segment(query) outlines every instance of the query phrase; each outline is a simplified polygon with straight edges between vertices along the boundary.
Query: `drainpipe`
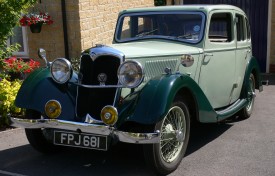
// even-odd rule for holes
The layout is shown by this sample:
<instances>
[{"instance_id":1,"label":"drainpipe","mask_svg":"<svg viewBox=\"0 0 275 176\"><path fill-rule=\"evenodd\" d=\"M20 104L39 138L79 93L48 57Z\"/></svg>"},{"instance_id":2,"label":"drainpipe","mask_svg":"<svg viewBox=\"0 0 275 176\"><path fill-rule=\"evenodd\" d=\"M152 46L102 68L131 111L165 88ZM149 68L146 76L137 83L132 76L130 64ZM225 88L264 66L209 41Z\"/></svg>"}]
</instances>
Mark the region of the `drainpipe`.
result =
<instances>
[{"instance_id":1,"label":"drainpipe","mask_svg":"<svg viewBox=\"0 0 275 176\"><path fill-rule=\"evenodd\" d=\"M65 55L65 59L66 57L69 61L70 60L69 53L68 39L67 24L66 15L66 11L65 0L61 0L62 14L63 27L64 41Z\"/></svg>"},{"instance_id":2,"label":"drainpipe","mask_svg":"<svg viewBox=\"0 0 275 176\"><path fill-rule=\"evenodd\" d=\"M269 57L271 57L270 53L271 49L271 33L274 32L270 30L272 30L272 10L275 10L272 8L273 2L272 4L272 0L269 0L268 11L268 27L267 31L268 29L267 40L267 56L266 69L266 73L269 73L270 71L270 62L271 58Z\"/></svg>"}]
</instances>

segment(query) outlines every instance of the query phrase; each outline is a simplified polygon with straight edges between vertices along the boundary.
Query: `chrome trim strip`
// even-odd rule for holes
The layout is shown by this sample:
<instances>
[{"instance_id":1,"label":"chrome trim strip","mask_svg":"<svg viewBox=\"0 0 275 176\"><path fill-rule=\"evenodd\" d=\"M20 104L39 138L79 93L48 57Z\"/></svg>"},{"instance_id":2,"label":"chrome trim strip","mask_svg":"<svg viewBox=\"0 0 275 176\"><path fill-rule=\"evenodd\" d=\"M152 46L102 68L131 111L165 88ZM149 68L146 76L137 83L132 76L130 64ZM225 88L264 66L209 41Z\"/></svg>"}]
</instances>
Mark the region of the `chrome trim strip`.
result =
<instances>
[{"instance_id":1,"label":"chrome trim strip","mask_svg":"<svg viewBox=\"0 0 275 176\"><path fill-rule=\"evenodd\" d=\"M111 56L118 57L120 59L121 63L125 60L125 54L120 51L108 46L102 45L96 45L96 47L90 48L89 53L89 55L94 62L98 57L106 55L106 56L110 55Z\"/></svg>"},{"instance_id":2,"label":"chrome trim strip","mask_svg":"<svg viewBox=\"0 0 275 176\"><path fill-rule=\"evenodd\" d=\"M128 88L122 85L103 85L105 86L101 85L90 85L82 84L71 82L68 83L73 84L80 87L91 88Z\"/></svg>"},{"instance_id":3,"label":"chrome trim strip","mask_svg":"<svg viewBox=\"0 0 275 176\"><path fill-rule=\"evenodd\" d=\"M135 133L119 131L112 127L107 126L103 125L74 122L62 120L50 119L22 119L18 118L10 117L12 123L11 125L15 127L20 127L32 129L43 128L53 128L74 131L78 131L80 130L81 132L95 134L100 135L113 136L117 137L118 140L122 142L129 143L148 144L155 143L159 143L160 139L160 135L159 131L157 131L153 133Z\"/></svg>"}]
</instances>

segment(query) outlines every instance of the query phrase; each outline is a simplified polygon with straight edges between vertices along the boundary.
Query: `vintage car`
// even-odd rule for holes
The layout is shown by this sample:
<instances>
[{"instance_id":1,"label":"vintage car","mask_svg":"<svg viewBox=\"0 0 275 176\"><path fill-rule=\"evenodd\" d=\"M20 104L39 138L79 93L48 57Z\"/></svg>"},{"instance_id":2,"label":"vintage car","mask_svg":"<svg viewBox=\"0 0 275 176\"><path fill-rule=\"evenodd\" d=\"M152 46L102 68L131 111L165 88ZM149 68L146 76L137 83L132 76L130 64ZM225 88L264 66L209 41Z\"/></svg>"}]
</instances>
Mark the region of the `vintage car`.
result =
<instances>
[{"instance_id":1,"label":"vintage car","mask_svg":"<svg viewBox=\"0 0 275 176\"><path fill-rule=\"evenodd\" d=\"M39 56L45 61L47 66L36 70L24 81L16 99L16 106L26 109L26 118L20 118L10 117L14 126L25 128L27 138L32 146L39 151L47 153L57 150L61 145L99 150L107 150L113 145L119 142L142 144L147 162L157 174L165 175L174 171L180 163L185 153L188 143L191 127L196 127L195 123L217 123L238 114L239 118L247 119L252 113L255 97L255 89L262 91L260 72L256 58L252 56L251 36L248 19L244 12L237 7L226 5L190 5L186 6L173 6L131 9L120 12L118 18L112 45L107 46L99 44L82 52L80 60L79 71L74 71L69 60L60 57L51 62L47 62L45 50L39 49Z\"/></svg>"}]
</instances>

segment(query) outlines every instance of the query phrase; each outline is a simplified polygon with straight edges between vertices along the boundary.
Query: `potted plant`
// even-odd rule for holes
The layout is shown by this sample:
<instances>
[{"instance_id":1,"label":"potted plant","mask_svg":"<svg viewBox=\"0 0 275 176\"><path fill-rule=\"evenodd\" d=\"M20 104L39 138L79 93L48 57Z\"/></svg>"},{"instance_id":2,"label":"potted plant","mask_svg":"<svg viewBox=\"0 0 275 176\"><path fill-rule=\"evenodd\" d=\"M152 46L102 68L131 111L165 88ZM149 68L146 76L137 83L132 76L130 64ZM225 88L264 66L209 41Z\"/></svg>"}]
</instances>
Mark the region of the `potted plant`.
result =
<instances>
[{"instance_id":1,"label":"potted plant","mask_svg":"<svg viewBox=\"0 0 275 176\"><path fill-rule=\"evenodd\" d=\"M23 79L25 75L31 72L35 69L39 67L40 65L40 63L31 59L28 61L24 61L22 58L18 59L15 57L11 57L7 59L4 62L3 68L5 72L9 75L9 79L12 81L16 79Z\"/></svg>"},{"instance_id":2,"label":"potted plant","mask_svg":"<svg viewBox=\"0 0 275 176\"><path fill-rule=\"evenodd\" d=\"M43 24L51 25L53 22L50 15L47 13L43 13L39 12L41 13L30 13L22 16L22 17L19 22L21 26L30 26L30 29L32 33L40 33Z\"/></svg>"}]
</instances>

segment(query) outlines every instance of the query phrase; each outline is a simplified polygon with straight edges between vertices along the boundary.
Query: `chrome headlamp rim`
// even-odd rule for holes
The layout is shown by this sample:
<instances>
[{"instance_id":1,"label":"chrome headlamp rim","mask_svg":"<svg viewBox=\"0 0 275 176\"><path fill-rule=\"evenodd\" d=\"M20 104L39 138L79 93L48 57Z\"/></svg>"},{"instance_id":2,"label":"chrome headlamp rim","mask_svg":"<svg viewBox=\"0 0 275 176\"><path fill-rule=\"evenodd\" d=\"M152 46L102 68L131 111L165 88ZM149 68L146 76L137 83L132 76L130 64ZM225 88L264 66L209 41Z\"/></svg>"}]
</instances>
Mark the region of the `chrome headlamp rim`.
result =
<instances>
[{"instance_id":1,"label":"chrome headlamp rim","mask_svg":"<svg viewBox=\"0 0 275 176\"><path fill-rule=\"evenodd\" d=\"M66 60L68 59L62 58L58 58L56 59L51 63L50 70L51 76L54 81L60 84L64 84L68 82L71 78L72 76L72 71L73 73L72 68L72 66L70 62L71 61ZM64 61L69 71L69 76L67 76L67 78L65 80L61 81L56 78L55 77L53 73L53 69L52 69L55 63L56 62L61 60L63 63Z\"/></svg>"},{"instance_id":2,"label":"chrome headlamp rim","mask_svg":"<svg viewBox=\"0 0 275 176\"><path fill-rule=\"evenodd\" d=\"M129 60L124 62L119 66L117 73L119 83L124 86L128 88L135 88L137 87L143 82L144 78L144 69L142 65L142 64L137 61L133 60ZM139 81L134 85L133 86L129 86L124 84L123 83L120 78L120 74L119 74L122 67L126 64L128 63L132 63L135 64L140 68L141 72L141 77Z\"/></svg>"}]
</instances>

